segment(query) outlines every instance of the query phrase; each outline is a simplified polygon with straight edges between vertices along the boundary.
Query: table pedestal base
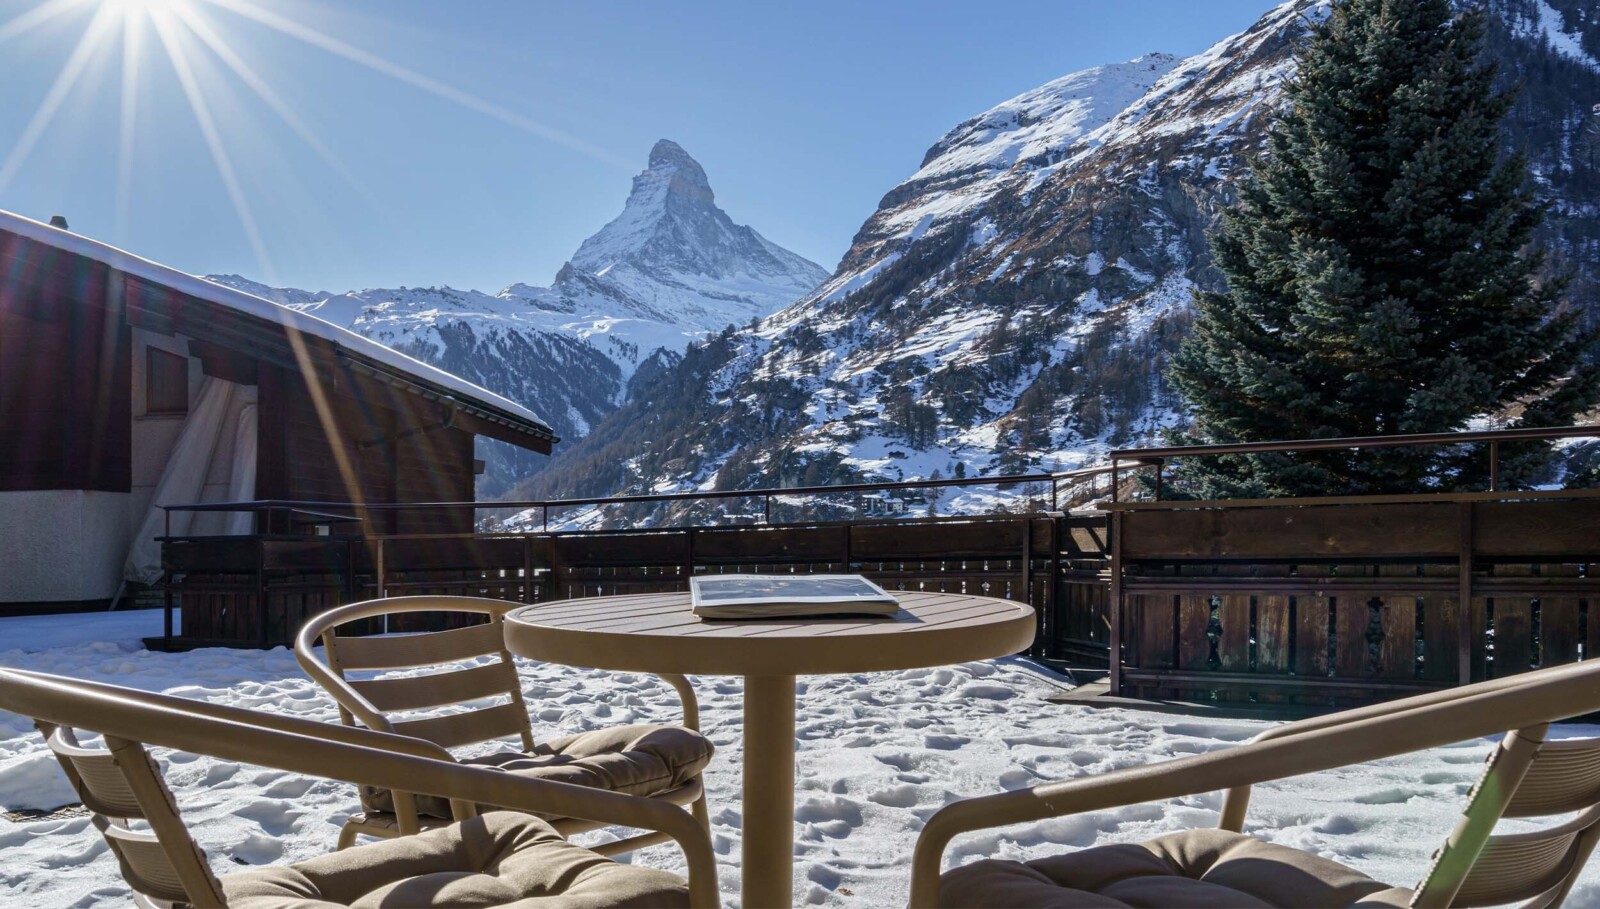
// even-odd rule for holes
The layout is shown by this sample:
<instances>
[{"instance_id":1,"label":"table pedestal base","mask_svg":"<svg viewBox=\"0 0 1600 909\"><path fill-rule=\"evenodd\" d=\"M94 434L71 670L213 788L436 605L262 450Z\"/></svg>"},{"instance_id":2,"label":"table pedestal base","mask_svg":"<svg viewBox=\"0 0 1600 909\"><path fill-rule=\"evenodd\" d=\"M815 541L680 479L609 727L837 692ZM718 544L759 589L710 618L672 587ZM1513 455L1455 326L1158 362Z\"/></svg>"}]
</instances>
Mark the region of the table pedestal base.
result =
<instances>
[{"instance_id":1,"label":"table pedestal base","mask_svg":"<svg viewBox=\"0 0 1600 909\"><path fill-rule=\"evenodd\" d=\"M746 676L744 694L744 738L742 826L741 904L746 909L769 909L792 906L794 847L796 688L794 676Z\"/></svg>"}]
</instances>

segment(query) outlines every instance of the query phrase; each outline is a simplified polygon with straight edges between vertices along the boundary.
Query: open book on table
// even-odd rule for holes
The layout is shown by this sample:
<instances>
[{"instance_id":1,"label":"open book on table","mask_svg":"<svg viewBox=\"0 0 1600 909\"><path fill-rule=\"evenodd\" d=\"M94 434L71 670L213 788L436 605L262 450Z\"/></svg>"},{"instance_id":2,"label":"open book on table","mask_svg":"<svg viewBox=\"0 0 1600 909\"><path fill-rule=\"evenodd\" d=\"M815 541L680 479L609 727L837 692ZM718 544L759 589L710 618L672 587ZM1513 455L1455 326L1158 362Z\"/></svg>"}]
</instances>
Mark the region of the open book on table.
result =
<instances>
[{"instance_id":1,"label":"open book on table","mask_svg":"<svg viewBox=\"0 0 1600 909\"><path fill-rule=\"evenodd\" d=\"M899 607L896 598L860 575L773 575L743 574L695 577L690 580L693 614L703 618L735 619L851 615L884 616L896 613Z\"/></svg>"}]
</instances>

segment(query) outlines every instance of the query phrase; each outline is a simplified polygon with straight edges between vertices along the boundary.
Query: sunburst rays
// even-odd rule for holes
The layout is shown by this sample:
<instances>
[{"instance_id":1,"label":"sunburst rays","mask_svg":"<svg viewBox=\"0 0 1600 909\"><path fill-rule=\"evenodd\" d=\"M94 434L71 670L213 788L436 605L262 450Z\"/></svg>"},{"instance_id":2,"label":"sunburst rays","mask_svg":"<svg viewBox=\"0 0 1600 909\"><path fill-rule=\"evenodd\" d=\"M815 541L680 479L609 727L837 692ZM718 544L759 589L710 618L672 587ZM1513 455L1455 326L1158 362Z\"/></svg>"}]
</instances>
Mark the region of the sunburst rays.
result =
<instances>
[{"instance_id":1,"label":"sunburst rays","mask_svg":"<svg viewBox=\"0 0 1600 909\"><path fill-rule=\"evenodd\" d=\"M630 164L608 150L342 39L253 0L46 0L0 24L0 45L52 22L92 10L88 23L35 112L0 163L0 198L23 170L89 66L103 55L121 53L118 119L116 131L115 235L125 240L131 216L140 118L165 113L158 99L142 99L148 69L159 55L174 75L264 277L272 278L271 260L230 147L222 107L201 70L202 59L217 62L343 180L363 195L371 194L333 148L276 88L260 66L212 20L217 13L266 29L532 135L624 169ZM148 53L148 31L154 31L162 54Z\"/></svg>"},{"instance_id":2,"label":"sunburst rays","mask_svg":"<svg viewBox=\"0 0 1600 909\"><path fill-rule=\"evenodd\" d=\"M212 12L232 16L249 26L261 27L537 137L626 169L629 162L580 138L417 71L250 0L44 0L0 25L0 45L52 23L87 14L87 23L44 96L0 163L0 196L17 179L91 66L121 53L115 135L115 236L125 242L132 218L141 116L169 117L181 107L176 99L147 98L149 68L161 60L176 77L184 105L195 123L264 280L277 284L277 272L226 132L224 114L235 114L230 97L221 94L215 80L230 74L326 164L362 194L371 196L331 146L278 90L256 62L211 19ZM307 381L351 503L363 501L358 474L341 441L344 433L317 381ZM283 311L283 323L302 373L313 369L306 339L300 336L291 312Z\"/></svg>"}]
</instances>

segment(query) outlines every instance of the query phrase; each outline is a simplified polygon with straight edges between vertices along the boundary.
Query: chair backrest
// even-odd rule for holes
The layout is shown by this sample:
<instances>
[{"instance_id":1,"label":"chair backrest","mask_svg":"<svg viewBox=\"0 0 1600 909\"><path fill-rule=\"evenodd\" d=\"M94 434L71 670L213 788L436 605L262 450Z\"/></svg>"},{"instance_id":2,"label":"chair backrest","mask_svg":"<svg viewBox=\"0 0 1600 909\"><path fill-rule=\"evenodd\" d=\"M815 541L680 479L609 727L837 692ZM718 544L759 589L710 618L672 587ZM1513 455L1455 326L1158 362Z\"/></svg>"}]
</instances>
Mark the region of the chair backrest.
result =
<instances>
[{"instance_id":1,"label":"chair backrest","mask_svg":"<svg viewBox=\"0 0 1600 909\"><path fill-rule=\"evenodd\" d=\"M531 724L516 670L504 643L503 615L517 603L468 597L416 596L373 600L340 607L317 616L305 625L296 641L296 655L303 668L337 700L343 722L424 739L447 749L517 735L527 750L534 746ZM338 635L339 626L372 618L414 612L471 613L486 616L485 623L441 631L362 637ZM350 672L440 666L483 656L498 656L496 661L414 677L375 679L349 679ZM507 701L441 716L406 718L413 711L459 705L503 697ZM328 664L317 659L313 648L320 637Z\"/></svg>"},{"instance_id":2,"label":"chair backrest","mask_svg":"<svg viewBox=\"0 0 1600 909\"><path fill-rule=\"evenodd\" d=\"M1496 906L1521 901L1526 908L1561 905L1600 837L1600 738L1544 741L1547 727L1537 726L1508 734L1494 749L1454 831L1437 853L1412 902L1417 906ZM1574 817L1544 829L1497 835L1490 833L1502 818L1534 818L1575 813Z\"/></svg>"},{"instance_id":3,"label":"chair backrest","mask_svg":"<svg viewBox=\"0 0 1600 909\"><path fill-rule=\"evenodd\" d=\"M220 886L203 853L184 826L173 798L161 777L157 765L140 743L106 736L100 747L84 747L73 729L41 722L37 724L85 807L92 813L92 823L103 835L120 866L123 877L136 892L152 900L189 904L203 909L225 906ZM132 822L143 821L149 830L133 829Z\"/></svg>"}]
</instances>

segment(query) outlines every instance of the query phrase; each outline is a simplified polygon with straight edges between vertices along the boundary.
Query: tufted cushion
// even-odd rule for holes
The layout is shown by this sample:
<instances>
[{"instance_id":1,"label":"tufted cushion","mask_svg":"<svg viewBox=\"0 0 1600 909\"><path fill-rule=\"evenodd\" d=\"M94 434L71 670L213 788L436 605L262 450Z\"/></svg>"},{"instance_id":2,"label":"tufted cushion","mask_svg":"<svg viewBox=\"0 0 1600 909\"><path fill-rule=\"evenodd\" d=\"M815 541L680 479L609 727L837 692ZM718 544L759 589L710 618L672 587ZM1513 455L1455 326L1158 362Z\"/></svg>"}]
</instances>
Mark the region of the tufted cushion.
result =
<instances>
[{"instance_id":1,"label":"tufted cushion","mask_svg":"<svg viewBox=\"0 0 1600 909\"><path fill-rule=\"evenodd\" d=\"M1071 909L1086 907L1145 907L1253 909L1309 909L1406 907L1412 891L1392 887L1330 860L1284 846L1265 843L1246 835L1211 828L1174 833L1140 844L1107 845L1028 862L984 860L950 870L941 876L939 900L942 906Z\"/></svg>"},{"instance_id":2,"label":"tufted cushion","mask_svg":"<svg viewBox=\"0 0 1600 909\"><path fill-rule=\"evenodd\" d=\"M525 776L580 785L626 794L649 796L675 789L699 775L710 762L714 750L710 741L698 733L675 725L632 725L606 728L557 739L538 745L530 752L501 752L463 760L465 764L501 770ZM447 800L432 796L418 796L418 813L445 818L453 817ZM386 790L370 791L368 805L379 811L393 811L392 795Z\"/></svg>"},{"instance_id":3,"label":"tufted cushion","mask_svg":"<svg viewBox=\"0 0 1600 909\"><path fill-rule=\"evenodd\" d=\"M409 907L587 909L591 907L688 907L688 891L684 880L664 871L619 864L566 841L543 821L515 812L491 812L477 818L415 835L352 848L291 865L229 875L220 879L229 909L303 909Z\"/></svg>"}]
</instances>

